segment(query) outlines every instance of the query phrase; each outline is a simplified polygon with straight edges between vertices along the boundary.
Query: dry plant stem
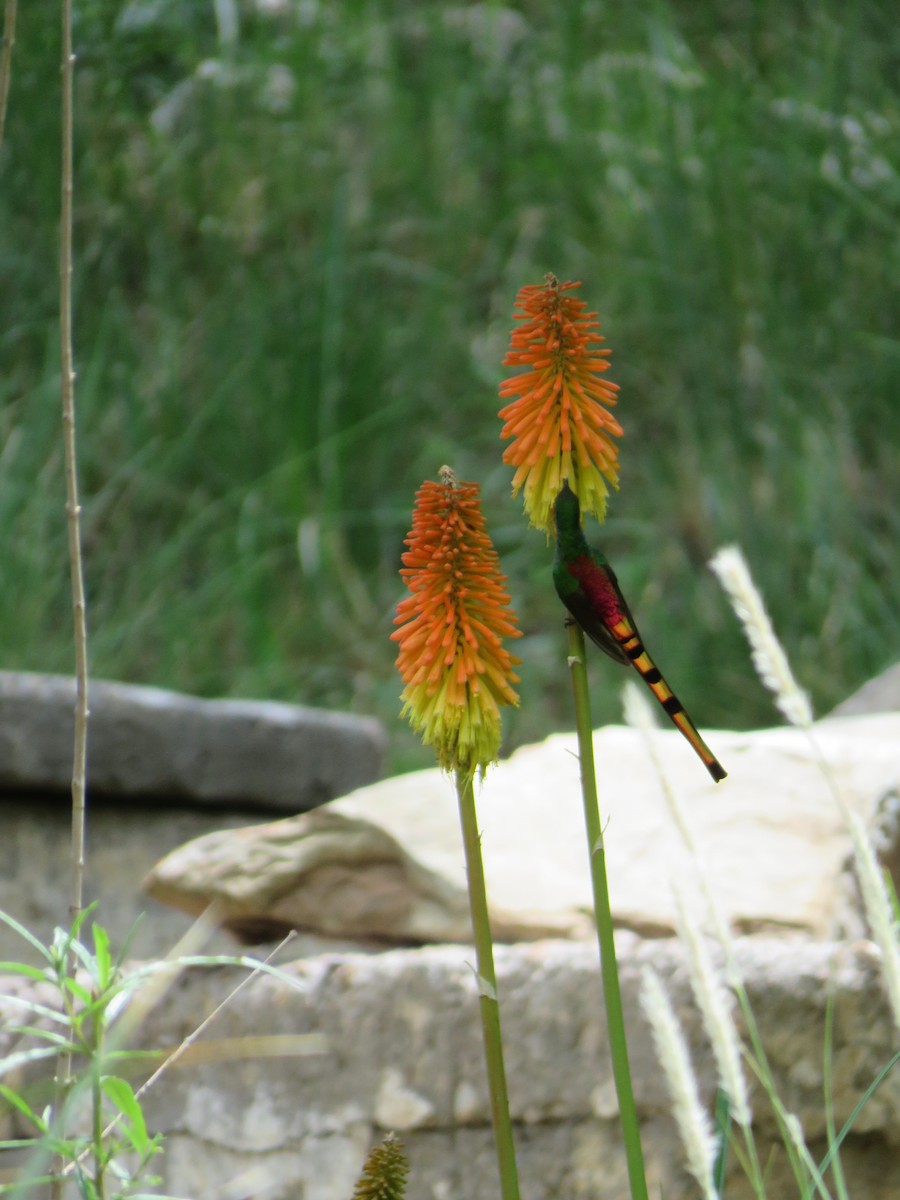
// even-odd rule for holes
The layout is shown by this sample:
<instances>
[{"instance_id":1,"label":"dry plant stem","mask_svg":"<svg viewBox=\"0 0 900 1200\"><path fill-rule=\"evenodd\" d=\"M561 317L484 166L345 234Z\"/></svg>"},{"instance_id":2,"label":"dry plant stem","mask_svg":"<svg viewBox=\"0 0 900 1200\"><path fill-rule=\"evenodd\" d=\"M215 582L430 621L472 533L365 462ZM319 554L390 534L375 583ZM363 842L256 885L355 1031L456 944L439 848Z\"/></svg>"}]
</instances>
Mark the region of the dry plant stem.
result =
<instances>
[{"instance_id":1,"label":"dry plant stem","mask_svg":"<svg viewBox=\"0 0 900 1200\"><path fill-rule=\"evenodd\" d=\"M456 782L466 863L469 901L476 952L478 988L493 1126L503 1200L518 1200L519 1188L501 1038L499 1007L480 840L474 801L473 774L457 770Z\"/></svg>"},{"instance_id":2,"label":"dry plant stem","mask_svg":"<svg viewBox=\"0 0 900 1200\"><path fill-rule=\"evenodd\" d=\"M85 604L81 554L75 431L74 374L72 342L72 307L73 145L73 91L74 57L72 51L72 0L62 0L61 101L60 306L61 393L63 414L67 522L73 605L76 676L75 728L72 779L72 822L71 855L72 870L69 912L71 924L81 910L83 893L86 738L88 710ZM71 1074L71 1054L62 1053L57 1065L55 1112L58 1122L63 1121ZM52 1191L55 1198L62 1193L61 1162L54 1176ZM56 1132L64 1139L65 1129L60 1127Z\"/></svg>"},{"instance_id":3,"label":"dry plant stem","mask_svg":"<svg viewBox=\"0 0 900 1200\"><path fill-rule=\"evenodd\" d=\"M139 1102L149 1090L184 1054L198 1039L225 1008L261 973L257 967L239 983L194 1030L179 1045L160 1065L135 1093L135 1099ZM291 930L263 961L263 965L267 965L296 937L296 931ZM104 1132L104 1136L108 1135L115 1123L114 1121Z\"/></svg>"},{"instance_id":4,"label":"dry plant stem","mask_svg":"<svg viewBox=\"0 0 900 1200\"><path fill-rule=\"evenodd\" d=\"M60 333L61 383L65 449L66 504L74 625L76 695L72 790L72 816L70 920L74 920L82 908L84 861L84 841L88 694L86 612L81 545L75 426L74 369L72 339L73 107L74 56L72 52L72 0L62 0L62 171L60 237Z\"/></svg>"},{"instance_id":5,"label":"dry plant stem","mask_svg":"<svg viewBox=\"0 0 900 1200\"><path fill-rule=\"evenodd\" d=\"M648 1196L639 1126L631 1078L617 965L605 860L605 852L597 793L593 751L593 735L585 660L584 634L578 625L571 621L568 625L569 651L568 660L573 686L584 814L589 851L594 907L600 954L601 969L613 1072L618 1101L632 1200L647 1200Z\"/></svg>"},{"instance_id":6,"label":"dry plant stem","mask_svg":"<svg viewBox=\"0 0 900 1200\"><path fill-rule=\"evenodd\" d=\"M0 147L3 141L11 75L12 52L15 39L15 30L17 11L17 0L6 0L5 8L2 51L0 58Z\"/></svg>"}]
</instances>

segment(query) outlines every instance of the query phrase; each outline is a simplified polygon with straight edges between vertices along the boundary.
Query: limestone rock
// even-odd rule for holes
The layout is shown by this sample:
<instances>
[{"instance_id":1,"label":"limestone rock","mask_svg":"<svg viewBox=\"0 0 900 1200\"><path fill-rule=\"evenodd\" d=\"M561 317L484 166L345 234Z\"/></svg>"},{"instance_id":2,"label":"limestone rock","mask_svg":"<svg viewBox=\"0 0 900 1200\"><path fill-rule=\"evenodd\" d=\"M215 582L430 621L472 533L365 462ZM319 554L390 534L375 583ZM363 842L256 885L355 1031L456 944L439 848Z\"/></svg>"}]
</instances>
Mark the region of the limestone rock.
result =
<instances>
[{"instance_id":1,"label":"limestone rock","mask_svg":"<svg viewBox=\"0 0 900 1200\"><path fill-rule=\"evenodd\" d=\"M173 852L151 872L146 884L149 894L193 913L216 900L230 928L249 937L298 925L325 933L413 942L468 939L464 868L454 787L445 775L435 769L389 779L332 802L319 812L249 829L211 834ZM799 930L823 938L845 914L837 886L851 846L835 800L806 736L797 730L783 728L749 733L709 732L708 741L731 774L716 786L677 732L657 733L655 742L668 785L678 798L718 900L736 930ZM477 797L489 898L499 940L586 934L591 901L574 736L555 735L539 745L524 747L489 773ZM669 812L665 790L639 733L613 726L594 734L613 912L618 924L655 937L673 930L672 880L692 879L696 871ZM897 784L900 771L900 714L820 721L814 733L832 780L852 807L870 822L881 798Z\"/></svg>"},{"instance_id":2,"label":"limestone rock","mask_svg":"<svg viewBox=\"0 0 900 1200\"><path fill-rule=\"evenodd\" d=\"M868 681L838 705L830 715L835 717L852 716L880 712L900 712L900 663L896 663Z\"/></svg>"},{"instance_id":3,"label":"limestone rock","mask_svg":"<svg viewBox=\"0 0 900 1200\"><path fill-rule=\"evenodd\" d=\"M407 1200L496 1196L496 1176L471 947L438 946L373 955L341 954L282 965L282 977L263 976L232 996L246 973L226 968L189 969L140 1025L142 1046L172 1046L231 995L187 1067L170 1071L144 1099L148 1127L165 1135L164 1153L155 1162L168 1195L247 1195L346 1200L369 1146L399 1124L411 1167ZM603 1097L614 1096L595 944L551 941L497 948L496 960L510 1101L522 1177L532 1200L599 1197L625 1200L629 1193L616 1110ZM870 943L841 944L759 936L738 939L733 950L780 1095L800 1121L816 1162L825 1154L827 1132L822 1070L826 1007L833 1003L829 1096L840 1128L897 1046L876 958ZM651 1194L677 1200L697 1197L671 1118L672 1105L640 1010L641 973L648 964L659 973L686 1032L704 1101L712 1103L715 1067L687 981L685 950L674 940L644 941L625 931L617 937L623 1005L628 1027L635 1097L643 1130ZM863 1107L840 1150L853 1200L894 1200L900 1193L900 1073L893 1071ZM773 1197L796 1195L783 1149L765 1095L749 1076L758 1157L772 1169L766 1193ZM260 1038L319 1037L320 1052L261 1057ZM730 1154L726 1196L751 1200L735 1157ZM247 1191L230 1190L237 1179L254 1181Z\"/></svg>"},{"instance_id":4,"label":"limestone rock","mask_svg":"<svg viewBox=\"0 0 900 1200\"><path fill-rule=\"evenodd\" d=\"M211 807L253 807L294 812L310 808L379 777L385 738L374 720L279 703L242 700L205 700L155 688L91 680L88 767L91 796L125 796ZM70 791L75 681L69 677L0 671L0 790Z\"/></svg>"},{"instance_id":5,"label":"limestone rock","mask_svg":"<svg viewBox=\"0 0 900 1200\"><path fill-rule=\"evenodd\" d=\"M87 868L85 880L85 903L99 901L96 919L107 931L118 951L129 937L129 952L137 957L165 956L191 925L184 916L166 906L149 904L138 888L141 880L160 857L180 845L216 828L235 828L259 819L259 811L248 806L244 811L224 812L186 808L176 809L136 802L103 803L90 796L87 829ZM71 812L60 796L31 796L23 792L0 795L0 910L14 917L46 944L52 940L54 928L67 920L71 886ZM26 940L0 921L0 961L39 962ZM234 951L234 941L221 930L205 947L208 953Z\"/></svg>"},{"instance_id":6,"label":"limestone rock","mask_svg":"<svg viewBox=\"0 0 900 1200\"><path fill-rule=\"evenodd\" d=\"M247 971L218 965L186 968L154 1004L140 1008L140 1048L175 1047L215 1010L218 1015L180 1063L164 1075L141 1101L150 1131L164 1134L164 1152L154 1163L168 1195L320 1200L347 1200L370 1145L399 1125L411 1168L407 1200L496 1196L496 1178L472 950L466 946L432 946L373 955L335 954L280 964L278 975L261 975L238 991ZM736 939L732 948L780 1099L801 1123L812 1155L820 1163L827 1149L826 1090L838 1129L854 1114L840 1156L852 1200L895 1200L900 1193L900 1072L892 1070L863 1105L862 1097L897 1047L877 953L870 942L839 943L760 935ZM495 954L509 1093L521 1174L532 1200L627 1200L629 1192L615 1104L596 948L592 943L547 941L498 947ZM635 1096L642 1130L651 1195L680 1200L697 1197L671 1118L672 1106L638 1002L643 971L650 965L662 979L685 1031L704 1103L712 1107L716 1070L689 985L685 949L674 939L647 941L620 930L616 942ZM767 1164L767 1196L796 1196L770 1104L748 1069L754 1138L760 1161ZM0 1059L29 1045L20 1030L24 1000L59 1003L50 984L17 975L0 979ZM37 1096L54 1063L28 1062L4 1081ZM753 1200L734 1155L730 1155L725 1196ZM9 1139L31 1131L21 1113L10 1110L0 1132ZM826 1011L832 1008L827 1090L823 1074Z\"/></svg>"},{"instance_id":7,"label":"limestone rock","mask_svg":"<svg viewBox=\"0 0 900 1200\"><path fill-rule=\"evenodd\" d=\"M198 917L214 901L219 921L242 941L251 943L280 937L292 929L311 931L322 936L393 942L468 941L471 927L465 879L428 862L427 857L408 850L375 821L349 816L328 805L316 811L269 824L209 834L180 847L155 866L145 882L145 890L154 898ZM569 923L522 913L507 915L498 906L493 913L497 939L513 941L570 932Z\"/></svg>"}]
</instances>

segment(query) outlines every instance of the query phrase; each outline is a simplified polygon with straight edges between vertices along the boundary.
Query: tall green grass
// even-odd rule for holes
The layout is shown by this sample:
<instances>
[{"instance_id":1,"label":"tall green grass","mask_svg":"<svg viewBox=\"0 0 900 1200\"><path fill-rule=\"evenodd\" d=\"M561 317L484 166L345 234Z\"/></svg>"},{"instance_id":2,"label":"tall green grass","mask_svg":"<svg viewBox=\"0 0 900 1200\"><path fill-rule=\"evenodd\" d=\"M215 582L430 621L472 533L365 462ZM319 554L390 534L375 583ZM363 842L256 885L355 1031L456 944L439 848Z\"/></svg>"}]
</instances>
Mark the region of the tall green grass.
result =
<instances>
[{"instance_id":1,"label":"tall green grass","mask_svg":"<svg viewBox=\"0 0 900 1200\"><path fill-rule=\"evenodd\" d=\"M243 4L237 42L220 46L211 2L77 4L76 354L92 673L212 693L272 696L378 713L394 732L394 765L426 763L399 724L389 629L414 488L446 461L482 483L486 513L522 619L523 695L543 696L507 723L514 743L566 721L565 683L555 681L562 629L543 538L524 531L499 454L496 393L516 289L548 272L584 280L584 297L599 311L621 389L622 479L602 540L654 655L699 723L740 727L770 721L763 689L745 677L741 640L704 562L722 541L742 543L799 673L821 712L897 656L900 522L896 484L900 415L900 100L895 81L900 31L889 3L563 5L537 0L514 7L300 0L266 16ZM20 13L7 131L0 167L0 666L25 669L72 669L56 391L57 51L52 0L32 0ZM595 714L615 720L619 678L597 667Z\"/></svg>"}]
</instances>

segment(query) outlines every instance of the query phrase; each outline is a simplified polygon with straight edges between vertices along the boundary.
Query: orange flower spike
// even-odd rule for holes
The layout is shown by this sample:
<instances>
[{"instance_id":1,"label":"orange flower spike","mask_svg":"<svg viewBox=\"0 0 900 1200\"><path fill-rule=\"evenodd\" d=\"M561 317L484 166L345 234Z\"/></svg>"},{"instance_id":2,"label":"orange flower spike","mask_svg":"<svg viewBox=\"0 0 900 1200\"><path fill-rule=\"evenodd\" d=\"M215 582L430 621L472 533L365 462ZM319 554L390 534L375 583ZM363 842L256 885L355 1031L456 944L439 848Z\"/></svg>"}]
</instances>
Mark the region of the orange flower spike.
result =
<instances>
[{"instance_id":1,"label":"orange flower spike","mask_svg":"<svg viewBox=\"0 0 900 1200\"><path fill-rule=\"evenodd\" d=\"M400 645L396 664L404 683L402 713L427 744L434 745L439 764L446 770L483 771L498 755L501 737L500 706L518 704L513 666L518 661L503 647L503 638L519 636L497 556L485 527L476 483L458 483L450 468L441 468L441 483L425 482L418 492L401 575L411 593L399 602L395 623L400 627L390 636Z\"/></svg>"},{"instance_id":2,"label":"orange flower spike","mask_svg":"<svg viewBox=\"0 0 900 1200\"><path fill-rule=\"evenodd\" d=\"M621 436L623 429L608 410L616 404L617 385L600 377L609 367L609 350L601 348L596 313L586 312L587 304L569 293L581 285L575 281L561 284L549 274L544 285L528 285L518 291L515 319L521 323L513 332L504 365L529 368L501 383L500 395L504 400L516 397L499 412L505 423L500 437L510 441L503 454L503 461L515 467L513 494L523 489L525 509L532 524L552 534L552 505L565 478L578 496L582 513L590 511L603 520L610 486L618 487L618 448L611 438Z\"/></svg>"}]
</instances>

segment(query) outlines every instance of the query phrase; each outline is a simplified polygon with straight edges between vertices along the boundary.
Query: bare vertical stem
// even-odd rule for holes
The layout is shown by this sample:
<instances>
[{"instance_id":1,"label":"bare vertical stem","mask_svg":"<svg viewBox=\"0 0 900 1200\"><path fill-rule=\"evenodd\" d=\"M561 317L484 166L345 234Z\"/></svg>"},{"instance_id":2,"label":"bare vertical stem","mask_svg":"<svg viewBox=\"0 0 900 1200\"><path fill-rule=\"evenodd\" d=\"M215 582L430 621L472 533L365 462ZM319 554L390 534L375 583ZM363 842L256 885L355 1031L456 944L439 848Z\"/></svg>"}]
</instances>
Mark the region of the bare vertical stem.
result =
<instances>
[{"instance_id":1,"label":"bare vertical stem","mask_svg":"<svg viewBox=\"0 0 900 1200\"><path fill-rule=\"evenodd\" d=\"M61 130L62 154L60 236L60 330L61 386L65 449L66 505L74 626L76 695L72 787L72 815L70 919L74 920L82 908L84 865L85 791L88 702L86 610L83 574L77 470L74 387L75 383L72 336L73 125L73 92L74 58L72 50L72 0L62 0L62 44L61 75L62 79Z\"/></svg>"},{"instance_id":2,"label":"bare vertical stem","mask_svg":"<svg viewBox=\"0 0 900 1200\"><path fill-rule=\"evenodd\" d=\"M103 1020L97 1022L92 1057L92 1076L91 1081L92 1101L91 1105L92 1123L93 1184L96 1200L106 1200L106 1185L103 1129L104 1121L101 1073L103 1068L104 1037Z\"/></svg>"},{"instance_id":3,"label":"bare vertical stem","mask_svg":"<svg viewBox=\"0 0 900 1200\"><path fill-rule=\"evenodd\" d=\"M519 1187L502 1044L498 996L480 840L475 807L473 777L471 772L457 769L456 782L465 855L471 918L476 952L477 978L492 1118L500 1179L501 1200L519 1200Z\"/></svg>"},{"instance_id":4,"label":"bare vertical stem","mask_svg":"<svg viewBox=\"0 0 900 1200\"><path fill-rule=\"evenodd\" d=\"M11 74L12 51L15 40L15 30L17 11L17 0L6 0L5 9L2 48L0 56L0 146L2 146L4 133Z\"/></svg>"},{"instance_id":5,"label":"bare vertical stem","mask_svg":"<svg viewBox=\"0 0 900 1200\"><path fill-rule=\"evenodd\" d=\"M62 45L61 50L61 191L60 214L60 346L62 411L63 417L67 524L74 621L75 673L76 680L72 788L71 880L69 909L70 923L74 923L83 905L86 752L88 712L86 616L81 547L75 427L75 378L72 339L73 142L73 95L74 57L72 49L72 0L61 0ZM58 1060L55 1087L54 1114L57 1137L65 1139L65 1111L70 1089L71 1053L62 1052ZM54 1173L51 1195L57 1200L62 1194L62 1160Z\"/></svg>"},{"instance_id":6,"label":"bare vertical stem","mask_svg":"<svg viewBox=\"0 0 900 1200\"><path fill-rule=\"evenodd\" d=\"M638 1115L634 1095L627 1046L606 867L605 849L599 807L593 749L593 734L585 660L585 644L583 630L575 621L568 621L568 661L573 687L584 816L589 855L595 918L611 1058L632 1200L647 1200L648 1196Z\"/></svg>"}]
</instances>

